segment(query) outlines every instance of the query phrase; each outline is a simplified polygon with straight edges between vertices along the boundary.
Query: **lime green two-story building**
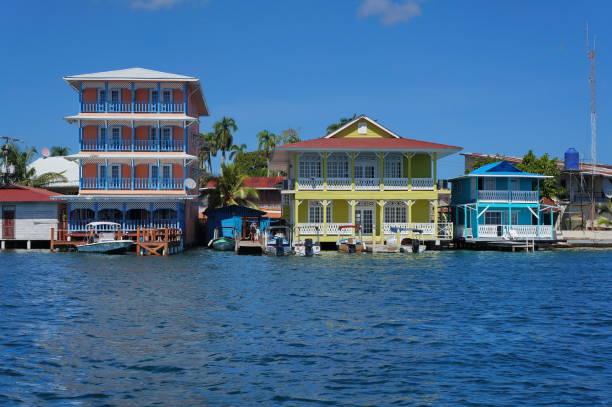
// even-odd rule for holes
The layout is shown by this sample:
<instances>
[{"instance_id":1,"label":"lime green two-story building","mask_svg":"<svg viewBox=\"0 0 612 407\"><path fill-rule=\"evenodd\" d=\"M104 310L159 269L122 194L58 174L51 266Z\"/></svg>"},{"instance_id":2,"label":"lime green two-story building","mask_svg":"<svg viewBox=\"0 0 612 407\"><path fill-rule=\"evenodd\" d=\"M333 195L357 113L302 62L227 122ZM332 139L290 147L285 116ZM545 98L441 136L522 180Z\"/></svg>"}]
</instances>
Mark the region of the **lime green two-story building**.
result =
<instances>
[{"instance_id":1,"label":"lime green two-story building","mask_svg":"<svg viewBox=\"0 0 612 407\"><path fill-rule=\"evenodd\" d=\"M438 222L438 200L440 192L437 185L438 161L442 158L459 151L460 147L404 138L366 116L361 116L324 137L277 146L270 159L270 169L284 171L289 175L282 192L283 217L294 227L294 233L301 238L319 238L323 242L336 242L340 236L354 234L356 229L342 226L359 225L366 240L380 241L399 230L402 235L413 235L413 229L421 230L424 239L452 239L452 225Z\"/></svg>"}]
</instances>

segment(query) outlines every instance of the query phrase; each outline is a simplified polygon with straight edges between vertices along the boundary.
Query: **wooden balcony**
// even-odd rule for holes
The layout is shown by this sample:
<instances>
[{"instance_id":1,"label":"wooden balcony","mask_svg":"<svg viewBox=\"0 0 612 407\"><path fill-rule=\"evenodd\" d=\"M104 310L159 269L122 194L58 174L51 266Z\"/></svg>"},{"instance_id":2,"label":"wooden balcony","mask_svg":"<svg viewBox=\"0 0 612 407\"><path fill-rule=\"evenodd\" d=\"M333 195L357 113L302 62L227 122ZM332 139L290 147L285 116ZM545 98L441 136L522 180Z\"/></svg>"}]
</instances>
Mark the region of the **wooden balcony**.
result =
<instances>
[{"instance_id":1,"label":"wooden balcony","mask_svg":"<svg viewBox=\"0 0 612 407\"><path fill-rule=\"evenodd\" d=\"M539 202L539 196L538 191L520 191L498 190L478 190L478 201L483 202L504 202L527 203L535 203Z\"/></svg>"},{"instance_id":2,"label":"wooden balcony","mask_svg":"<svg viewBox=\"0 0 612 407\"><path fill-rule=\"evenodd\" d=\"M80 178L80 188L88 190L184 190L184 178L110 178Z\"/></svg>"},{"instance_id":3,"label":"wooden balcony","mask_svg":"<svg viewBox=\"0 0 612 407\"><path fill-rule=\"evenodd\" d=\"M186 151L186 146L183 139L179 140L126 140L122 139L120 140L111 140L107 141L101 140L83 140L81 143L81 151L125 151L148 152L181 152Z\"/></svg>"}]
</instances>

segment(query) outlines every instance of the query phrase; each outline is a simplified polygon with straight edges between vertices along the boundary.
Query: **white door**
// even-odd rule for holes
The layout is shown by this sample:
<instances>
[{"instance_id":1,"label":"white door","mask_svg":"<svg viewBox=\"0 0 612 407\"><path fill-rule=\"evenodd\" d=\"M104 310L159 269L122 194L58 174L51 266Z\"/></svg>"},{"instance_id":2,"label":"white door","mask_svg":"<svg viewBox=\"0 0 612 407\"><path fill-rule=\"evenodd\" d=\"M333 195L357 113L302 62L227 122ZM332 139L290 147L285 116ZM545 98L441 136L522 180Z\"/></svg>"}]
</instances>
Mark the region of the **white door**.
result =
<instances>
[{"instance_id":1,"label":"white door","mask_svg":"<svg viewBox=\"0 0 612 407\"><path fill-rule=\"evenodd\" d=\"M375 207L363 207L357 206L355 212L355 220L354 224L362 227L362 231L363 235L373 235L374 231L375 219Z\"/></svg>"}]
</instances>

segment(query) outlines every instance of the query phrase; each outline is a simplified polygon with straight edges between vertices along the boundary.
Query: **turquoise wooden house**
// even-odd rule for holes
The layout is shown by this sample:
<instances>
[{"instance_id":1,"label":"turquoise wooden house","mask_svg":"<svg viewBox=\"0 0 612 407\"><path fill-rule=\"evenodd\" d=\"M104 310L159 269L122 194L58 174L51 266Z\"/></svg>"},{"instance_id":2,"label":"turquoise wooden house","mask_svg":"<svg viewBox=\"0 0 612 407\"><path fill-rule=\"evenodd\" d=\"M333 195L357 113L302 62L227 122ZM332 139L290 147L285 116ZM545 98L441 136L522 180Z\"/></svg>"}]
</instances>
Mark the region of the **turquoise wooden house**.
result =
<instances>
[{"instance_id":1,"label":"turquoise wooden house","mask_svg":"<svg viewBox=\"0 0 612 407\"><path fill-rule=\"evenodd\" d=\"M470 239L492 240L506 238L520 239L525 238L546 240L555 238L553 222L553 212L549 206L540 203L540 182L549 176L524 172L504 160L483 166L463 176L452 179L452 196L451 200L452 214L455 231L455 236Z\"/></svg>"}]
</instances>

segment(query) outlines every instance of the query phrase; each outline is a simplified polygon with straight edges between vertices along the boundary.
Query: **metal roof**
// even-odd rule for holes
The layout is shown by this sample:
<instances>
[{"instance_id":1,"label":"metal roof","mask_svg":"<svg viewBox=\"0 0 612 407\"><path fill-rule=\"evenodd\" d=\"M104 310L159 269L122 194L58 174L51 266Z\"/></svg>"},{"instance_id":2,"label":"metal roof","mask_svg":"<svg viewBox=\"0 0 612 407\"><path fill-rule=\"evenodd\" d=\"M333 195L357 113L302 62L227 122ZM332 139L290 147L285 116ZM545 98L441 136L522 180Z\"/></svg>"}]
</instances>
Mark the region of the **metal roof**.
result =
<instances>
[{"instance_id":1,"label":"metal roof","mask_svg":"<svg viewBox=\"0 0 612 407\"><path fill-rule=\"evenodd\" d=\"M137 67L124 69L107 71L93 73L74 75L64 77L64 80L68 81L79 80L153 80L176 81L198 81L198 78L187 76L153 70Z\"/></svg>"}]
</instances>

